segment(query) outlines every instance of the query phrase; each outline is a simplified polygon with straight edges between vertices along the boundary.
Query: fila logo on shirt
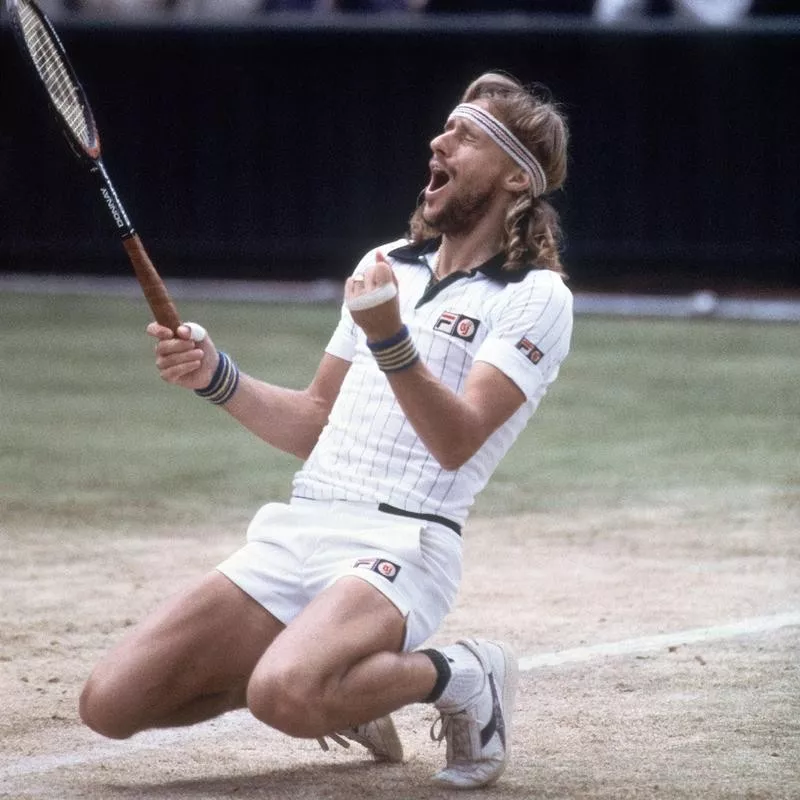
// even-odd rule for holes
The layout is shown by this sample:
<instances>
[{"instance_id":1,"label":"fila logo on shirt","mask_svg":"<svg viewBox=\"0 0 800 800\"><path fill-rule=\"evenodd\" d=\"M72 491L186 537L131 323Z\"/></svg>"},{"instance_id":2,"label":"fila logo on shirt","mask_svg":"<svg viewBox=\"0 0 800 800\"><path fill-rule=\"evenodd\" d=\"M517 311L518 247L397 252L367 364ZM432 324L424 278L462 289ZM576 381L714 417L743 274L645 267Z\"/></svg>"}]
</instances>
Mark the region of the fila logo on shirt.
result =
<instances>
[{"instance_id":1,"label":"fila logo on shirt","mask_svg":"<svg viewBox=\"0 0 800 800\"><path fill-rule=\"evenodd\" d=\"M538 364L544 356L544 352L539 349L536 345L524 336L516 345L516 348L522 352L533 364Z\"/></svg>"},{"instance_id":2,"label":"fila logo on shirt","mask_svg":"<svg viewBox=\"0 0 800 800\"><path fill-rule=\"evenodd\" d=\"M450 311L445 311L440 316L433 329L468 342L473 342L480 322L476 319Z\"/></svg>"},{"instance_id":3,"label":"fila logo on shirt","mask_svg":"<svg viewBox=\"0 0 800 800\"><path fill-rule=\"evenodd\" d=\"M359 558L354 563L352 567L371 570L382 576L393 583L402 567L387 560L375 558Z\"/></svg>"}]
</instances>

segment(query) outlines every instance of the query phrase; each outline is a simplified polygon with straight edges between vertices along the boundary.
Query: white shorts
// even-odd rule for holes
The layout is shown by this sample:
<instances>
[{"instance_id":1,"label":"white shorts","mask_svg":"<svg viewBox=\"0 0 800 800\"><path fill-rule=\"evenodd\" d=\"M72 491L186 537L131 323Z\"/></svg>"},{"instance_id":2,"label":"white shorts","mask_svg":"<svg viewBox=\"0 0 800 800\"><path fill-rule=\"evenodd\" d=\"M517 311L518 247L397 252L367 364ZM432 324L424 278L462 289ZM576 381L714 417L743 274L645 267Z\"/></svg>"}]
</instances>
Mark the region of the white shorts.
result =
<instances>
[{"instance_id":1,"label":"white shorts","mask_svg":"<svg viewBox=\"0 0 800 800\"><path fill-rule=\"evenodd\" d=\"M313 598L343 576L356 576L369 583L389 599L407 620L403 649L407 651L417 648L435 632L454 603L461 579L462 561L462 540L457 533L438 523L402 517L380 511L373 504L292 499L291 503L269 503L260 508L248 527L246 544L216 567L220 571L279 620L288 625Z\"/></svg>"}]
</instances>

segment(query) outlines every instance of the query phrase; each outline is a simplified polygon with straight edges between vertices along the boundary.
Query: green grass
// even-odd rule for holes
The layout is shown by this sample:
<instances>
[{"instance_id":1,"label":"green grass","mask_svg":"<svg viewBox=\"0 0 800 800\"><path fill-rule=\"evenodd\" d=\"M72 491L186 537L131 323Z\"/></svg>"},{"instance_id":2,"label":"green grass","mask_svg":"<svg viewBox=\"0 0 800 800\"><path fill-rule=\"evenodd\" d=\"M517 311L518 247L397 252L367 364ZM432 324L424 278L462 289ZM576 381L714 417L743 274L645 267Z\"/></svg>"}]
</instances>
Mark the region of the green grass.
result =
<instances>
[{"instance_id":1,"label":"green grass","mask_svg":"<svg viewBox=\"0 0 800 800\"><path fill-rule=\"evenodd\" d=\"M712 321L642 320L577 317L572 351L555 385L477 503L475 515L496 515L526 511L659 504L708 494L718 502L745 503L756 495L797 508L800 502L800 366L797 325ZM143 332L149 315L142 302L134 299L0 294L0 331L3 351L0 367L0 527L86 526L133 528L158 522L188 525L236 516L248 518L263 501L286 498L298 461L261 443L220 410L160 381L153 365L152 342ZM337 318L335 305L277 305L183 302L182 316L204 322L220 348L233 353L244 370L273 382L300 388L309 382Z\"/></svg>"},{"instance_id":2,"label":"green grass","mask_svg":"<svg viewBox=\"0 0 800 800\"><path fill-rule=\"evenodd\" d=\"M722 321L646 320L577 318L572 351L558 379L510 459L496 477L510 486L526 471L536 483L540 476L548 496L544 504L566 506L575 502L605 506L656 502L660 499L704 492L734 496L764 489L797 499L800 477L800 362L795 353L798 337L797 326Z\"/></svg>"}]
</instances>

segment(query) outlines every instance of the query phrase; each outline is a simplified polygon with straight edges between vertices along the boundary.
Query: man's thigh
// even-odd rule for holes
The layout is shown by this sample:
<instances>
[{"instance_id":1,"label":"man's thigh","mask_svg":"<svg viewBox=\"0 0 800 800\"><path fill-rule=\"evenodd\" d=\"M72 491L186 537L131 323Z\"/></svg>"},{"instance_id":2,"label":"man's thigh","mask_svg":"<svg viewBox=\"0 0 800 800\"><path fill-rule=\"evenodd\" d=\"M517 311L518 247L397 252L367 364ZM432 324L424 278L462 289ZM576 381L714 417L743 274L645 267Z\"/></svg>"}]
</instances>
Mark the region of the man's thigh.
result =
<instances>
[{"instance_id":1,"label":"man's thigh","mask_svg":"<svg viewBox=\"0 0 800 800\"><path fill-rule=\"evenodd\" d=\"M274 664L280 661L296 662L298 655L311 673L324 674L344 672L354 664L375 653L386 651L397 652L402 650L405 632L405 618L398 608L384 595L366 581L357 577L346 575L315 597L308 605L287 627L273 643L263 660Z\"/></svg>"},{"instance_id":2,"label":"man's thigh","mask_svg":"<svg viewBox=\"0 0 800 800\"><path fill-rule=\"evenodd\" d=\"M106 703L114 706L116 713L140 716L146 708L154 720L200 697L239 691L243 694L249 676L261 656L285 626L218 571L212 571L174 596L134 628L97 664L86 687Z\"/></svg>"},{"instance_id":3,"label":"man's thigh","mask_svg":"<svg viewBox=\"0 0 800 800\"><path fill-rule=\"evenodd\" d=\"M362 722L373 718L369 713L388 692L387 681L391 681L397 659L401 657L405 631L405 619L396 606L370 583L356 576L345 576L315 597L275 640L261 658L252 675L248 690L248 699L251 710L261 719L284 731L293 720L331 719L335 725L315 735L322 735L352 720L342 715L348 714Z\"/></svg>"}]
</instances>

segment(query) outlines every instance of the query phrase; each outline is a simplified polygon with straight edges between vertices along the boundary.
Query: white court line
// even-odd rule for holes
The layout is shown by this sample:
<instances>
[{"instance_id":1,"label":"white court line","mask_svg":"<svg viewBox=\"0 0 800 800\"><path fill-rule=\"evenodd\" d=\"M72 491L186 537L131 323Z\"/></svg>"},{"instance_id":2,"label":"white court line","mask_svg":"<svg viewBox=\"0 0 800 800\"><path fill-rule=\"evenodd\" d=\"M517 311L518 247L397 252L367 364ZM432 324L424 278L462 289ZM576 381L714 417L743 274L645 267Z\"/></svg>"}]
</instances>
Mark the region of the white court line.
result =
<instances>
[{"instance_id":1,"label":"white court line","mask_svg":"<svg viewBox=\"0 0 800 800\"><path fill-rule=\"evenodd\" d=\"M150 749L155 749L175 743L187 742L192 739L208 739L252 728L251 734L258 729L263 730L264 726L245 710L228 713L223 717L189 727L154 730L141 733L126 741L116 741L102 740L100 744L68 753L24 757L0 769L0 787L4 780L49 772L62 767L76 766L107 760Z\"/></svg>"},{"instance_id":2,"label":"white court line","mask_svg":"<svg viewBox=\"0 0 800 800\"><path fill-rule=\"evenodd\" d=\"M724 625L693 629L681 632L657 635L570 649L558 652L546 653L520 658L519 665L521 670L527 670L570 663L579 663L603 656L616 656L655 651L683 645L732 638L775 630L789 626L800 625L800 612L791 612L783 614L749 619L735 623Z\"/></svg>"},{"instance_id":3,"label":"white court line","mask_svg":"<svg viewBox=\"0 0 800 800\"><path fill-rule=\"evenodd\" d=\"M254 734L264 728L247 711L241 710L193 727L142 732L130 740L122 742L106 742L81 751L22 758L0 769L0 781L31 775L43 774L59 768L93 763L175 743L183 743L193 739L213 738L234 732L245 732L249 726ZM650 652L688 644L728 639L772 631L785 627L800 626L800 611L754 618L730 624L692 629L680 632L650 636L523 657L519 662L520 670L525 671L543 667L585 662L596 658Z\"/></svg>"}]
</instances>

